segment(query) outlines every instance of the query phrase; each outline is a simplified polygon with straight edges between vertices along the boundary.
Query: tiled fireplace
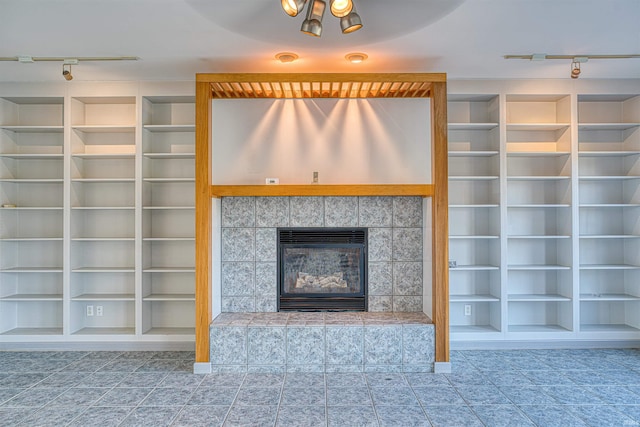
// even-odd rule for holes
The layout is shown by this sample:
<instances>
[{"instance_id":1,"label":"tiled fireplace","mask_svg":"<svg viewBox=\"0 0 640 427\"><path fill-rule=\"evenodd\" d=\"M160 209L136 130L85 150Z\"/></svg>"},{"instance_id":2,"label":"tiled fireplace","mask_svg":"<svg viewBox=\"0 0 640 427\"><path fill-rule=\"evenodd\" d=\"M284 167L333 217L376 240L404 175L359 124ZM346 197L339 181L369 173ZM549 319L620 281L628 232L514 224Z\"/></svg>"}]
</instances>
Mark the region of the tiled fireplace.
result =
<instances>
[{"instance_id":1,"label":"tiled fireplace","mask_svg":"<svg viewBox=\"0 0 640 427\"><path fill-rule=\"evenodd\" d=\"M418 197L224 197L221 202L220 306L222 313L211 325L211 362L213 371L429 371L433 368L434 340L433 326L423 311L423 282L430 290L430 270L425 275L425 250L430 256L430 245L424 245L423 199ZM311 228L335 228L358 227L367 231L367 312L320 313L278 312L277 231L281 227ZM302 352L321 352L308 359Z\"/></svg>"}]
</instances>

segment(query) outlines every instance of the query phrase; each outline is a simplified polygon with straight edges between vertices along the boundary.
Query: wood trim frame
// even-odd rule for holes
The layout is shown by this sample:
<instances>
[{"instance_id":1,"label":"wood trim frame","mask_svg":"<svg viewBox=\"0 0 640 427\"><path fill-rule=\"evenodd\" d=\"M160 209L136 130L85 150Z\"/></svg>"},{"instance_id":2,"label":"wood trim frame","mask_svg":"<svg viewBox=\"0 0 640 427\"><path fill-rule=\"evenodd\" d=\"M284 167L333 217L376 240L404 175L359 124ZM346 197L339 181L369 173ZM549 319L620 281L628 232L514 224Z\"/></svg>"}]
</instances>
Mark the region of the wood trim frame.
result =
<instances>
[{"instance_id":1,"label":"wood trim frame","mask_svg":"<svg viewBox=\"0 0 640 427\"><path fill-rule=\"evenodd\" d=\"M209 325L212 321L211 286L211 266L212 206L210 192L212 165L211 123L212 97L210 83L196 83L196 133L195 162L195 231L196 235L195 248L195 347L195 363L210 362Z\"/></svg>"},{"instance_id":2,"label":"wood trim frame","mask_svg":"<svg viewBox=\"0 0 640 427\"><path fill-rule=\"evenodd\" d=\"M448 220L448 139L447 96L446 83L434 83L432 88L431 103L432 159L432 181L435 188L435 194L432 198L432 297L433 320L435 327L436 349L435 362L449 362L449 306L448 235L449 231Z\"/></svg>"},{"instance_id":3,"label":"wood trim frame","mask_svg":"<svg viewBox=\"0 0 640 427\"><path fill-rule=\"evenodd\" d=\"M432 291L433 319L435 326L435 362L449 362L449 289L448 266L448 162L446 74L419 74L196 74L196 275L196 326L196 362L205 363L210 361L209 326L212 320L211 258L212 214L212 198L228 194L221 192L235 186L212 186L212 157L211 130L212 100L220 97L239 98L275 97L274 93L264 89L288 84L290 88L301 88L293 97L339 97L347 92L336 90L305 92L304 82L322 85L346 84L377 83L377 90L368 85L366 91L346 91L353 97L393 97L427 97L431 98L432 158L432 184L427 184L422 191L429 192L422 197L432 197ZM302 194L320 195L315 191L328 190L330 186L320 186L310 189L306 186L289 186ZM339 192L353 191L356 196L366 185L357 190L346 188L355 186L340 186ZM279 186L275 189L259 189L260 192L279 192L288 186ZM244 191L256 191L256 186L242 186ZM383 88L387 88L391 93L385 94ZM402 92L392 92L394 87Z\"/></svg>"},{"instance_id":4,"label":"wood trim frame","mask_svg":"<svg viewBox=\"0 0 640 427\"><path fill-rule=\"evenodd\" d=\"M434 195L434 186L429 184L376 185L312 185L211 185L211 197L218 198L228 196L267 196L271 197L276 196L408 196L431 197Z\"/></svg>"}]
</instances>

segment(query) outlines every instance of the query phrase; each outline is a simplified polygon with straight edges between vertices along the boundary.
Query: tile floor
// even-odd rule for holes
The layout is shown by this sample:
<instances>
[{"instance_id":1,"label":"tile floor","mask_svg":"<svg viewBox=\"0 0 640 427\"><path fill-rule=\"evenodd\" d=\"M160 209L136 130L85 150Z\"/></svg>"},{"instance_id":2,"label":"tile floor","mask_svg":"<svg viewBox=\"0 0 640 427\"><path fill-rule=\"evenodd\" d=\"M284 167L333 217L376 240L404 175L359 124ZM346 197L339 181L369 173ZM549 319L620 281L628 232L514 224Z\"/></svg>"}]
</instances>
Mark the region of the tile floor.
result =
<instances>
[{"instance_id":1,"label":"tile floor","mask_svg":"<svg viewBox=\"0 0 640 427\"><path fill-rule=\"evenodd\" d=\"M640 426L640 350L506 350L502 351L452 351L453 373L449 374L255 374L191 375L193 352L0 352L0 426L221 426L499 426Z\"/></svg>"}]
</instances>

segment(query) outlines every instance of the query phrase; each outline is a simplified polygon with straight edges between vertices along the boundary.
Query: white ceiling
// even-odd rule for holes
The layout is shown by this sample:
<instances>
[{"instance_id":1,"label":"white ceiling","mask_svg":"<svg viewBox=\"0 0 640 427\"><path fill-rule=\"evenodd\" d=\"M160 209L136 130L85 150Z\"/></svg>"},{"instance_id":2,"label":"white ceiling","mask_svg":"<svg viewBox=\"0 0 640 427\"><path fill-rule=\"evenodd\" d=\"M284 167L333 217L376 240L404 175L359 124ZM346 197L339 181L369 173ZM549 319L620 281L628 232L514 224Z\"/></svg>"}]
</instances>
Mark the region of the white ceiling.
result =
<instances>
[{"instance_id":1,"label":"white ceiling","mask_svg":"<svg viewBox=\"0 0 640 427\"><path fill-rule=\"evenodd\" d=\"M339 34L339 21L327 12L324 18L324 35L319 39L298 32L303 17L290 18L282 11L278 0L0 0L0 57L28 56L39 57L136 56L141 60L132 62L83 62L73 68L74 80L193 80L195 73L218 72L446 72L449 79L472 78L569 78L570 60L548 60L539 62L503 59L503 55L540 53L577 55L598 54L640 54L640 0L354 0L365 28L349 35ZM61 81L62 63L37 63L0 62L0 81ZM640 78L640 59L592 60L582 66L582 78ZM280 51L296 51L301 60L290 64L281 64L273 58ZM343 55L357 51L368 53L370 60L358 65L346 62Z\"/></svg>"}]
</instances>

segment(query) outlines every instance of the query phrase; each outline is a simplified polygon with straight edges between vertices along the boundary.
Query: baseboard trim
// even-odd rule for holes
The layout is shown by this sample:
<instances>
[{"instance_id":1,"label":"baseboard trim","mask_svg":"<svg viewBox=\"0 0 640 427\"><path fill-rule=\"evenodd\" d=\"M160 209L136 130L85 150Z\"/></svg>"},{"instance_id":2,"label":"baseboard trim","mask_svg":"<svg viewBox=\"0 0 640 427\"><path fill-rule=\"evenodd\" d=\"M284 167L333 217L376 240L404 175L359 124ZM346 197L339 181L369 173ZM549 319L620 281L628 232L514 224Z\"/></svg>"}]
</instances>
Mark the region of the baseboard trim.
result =
<instances>
[{"instance_id":1,"label":"baseboard trim","mask_svg":"<svg viewBox=\"0 0 640 427\"><path fill-rule=\"evenodd\" d=\"M193 341L147 342L113 342L103 341L99 342L93 341L88 342L0 342L0 350L9 351L195 351L195 345Z\"/></svg>"},{"instance_id":2,"label":"baseboard trim","mask_svg":"<svg viewBox=\"0 0 640 427\"><path fill-rule=\"evenodd\" d=\"M613 349L640 348L640 340L613 340L609 341L597 340L566 340L568 341L552 340L516 341L486 340L488 341L452 341L450 345L451 350L513 350L548 349Z\"/></svg>"},{"instance_id":3,"label":"baseboard trim","mask_svg":"<svg viewBox=\"0 0 640 427\"><path fill-rule=\"evenodd\" d=\"M451 362L435 362L434 365L434 373L439 374L447 373L451 373L452 371L452 367Z\"/></svg>"},{"instance_id":4,"label":"baseboard trim","mask_svg":"<svg viewBox=\"0 0 640 427\"><path fill-rule=\"evenodd\" d=\"M196 374L208 374L212 372L211 364L208 362L195 362L193 366L193 373Z\"/></svg>"}]
</instances>

